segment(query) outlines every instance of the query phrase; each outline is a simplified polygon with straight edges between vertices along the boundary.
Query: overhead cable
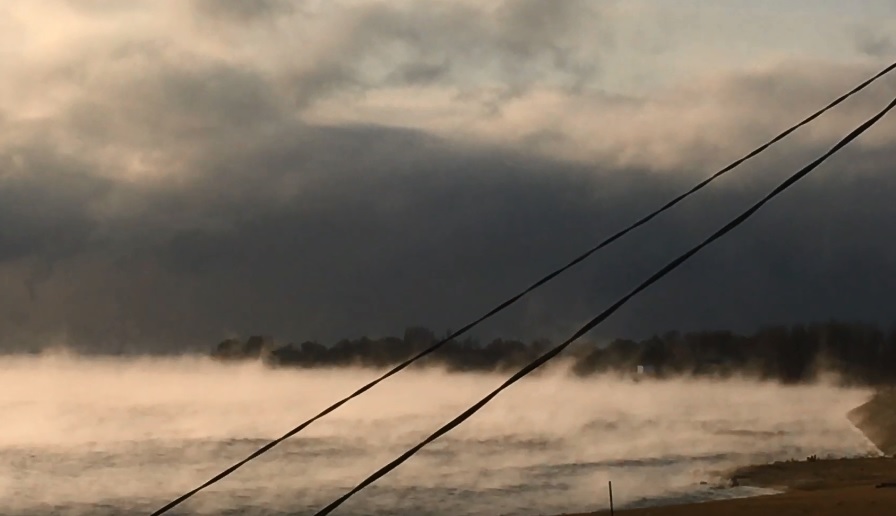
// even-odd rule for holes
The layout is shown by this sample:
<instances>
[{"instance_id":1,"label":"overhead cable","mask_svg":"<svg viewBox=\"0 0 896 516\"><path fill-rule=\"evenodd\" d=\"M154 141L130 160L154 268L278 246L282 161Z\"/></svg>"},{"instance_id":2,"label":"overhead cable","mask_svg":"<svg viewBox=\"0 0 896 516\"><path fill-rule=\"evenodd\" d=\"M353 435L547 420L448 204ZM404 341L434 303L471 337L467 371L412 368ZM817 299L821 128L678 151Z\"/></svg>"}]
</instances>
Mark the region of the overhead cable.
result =
<instances>
[{"instance_id":1,"label":"overhead cable","mask_svg":"<svg viewBox=\"0 0 896 516\"><path fill-rule=\"evenodd\" d=\"M767 203L790 187L875 124L896 105L896 97L885 108L851 132L824 154L788 178L760 200L700 243L670 262L584 325L565 341L551 349L518 371L498 387L426 438L369 476L353 488L317 512L313 516L326 516L350 498L399 466L429 444L461 424L481 409L506 389L557 356L572 343L600 324L635 296L673 271L704 248L741 225Z\"/></svg>"},{"instance_id":2,"label":"overhead cable","mask_svg":"<svg viewBox=\"0 0 896 516\"><path fill-rule=\"evenodd\" d=\"M610 236L570 261L499 304L483 315L390 369L380 376L324 409L319 413L266 444L205 482L168 503L151 514L151 516L160 516L204 489L218 482L243 466L337 409L351 400L360 396L381 382L403 370L512 305L525 296L586 259L654 218L705 187L713 181L764 151L800 128L808 124L889 73L896 69L896 62L890 65L806 118L782 132L764 144L705 179L691 188L627 227Z\"/></svg>"}]
</instances>

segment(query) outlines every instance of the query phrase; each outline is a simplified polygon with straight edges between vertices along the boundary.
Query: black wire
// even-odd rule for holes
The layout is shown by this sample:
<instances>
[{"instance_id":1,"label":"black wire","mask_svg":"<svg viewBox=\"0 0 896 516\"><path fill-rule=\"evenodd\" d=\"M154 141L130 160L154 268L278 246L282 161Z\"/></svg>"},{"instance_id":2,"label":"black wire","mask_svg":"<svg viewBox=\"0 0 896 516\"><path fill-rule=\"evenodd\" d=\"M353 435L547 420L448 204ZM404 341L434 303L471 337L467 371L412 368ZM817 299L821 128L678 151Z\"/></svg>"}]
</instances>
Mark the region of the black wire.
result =
<instances>
[{"instance_id":1,"label":"black wire","mask_svg":"<svg viewBox=\"0 0 896 516\"><path fill-rule=\"evenodd\" d=\"M384 380L394 375L440 348L448 342L464 334L562 273L583 261L599 250L609 245L705 187L711 182L767 149L801 127L806 125L887 74L896 69L896 61L887 67L803 120L743 157L735 161L664 205L631 225L607 238L561 267L555 270L517 294L504 301L483 315L441 340L408 359L395 366L374 380L361 387L346 397L334 403L316 415L290 430L280 437L269 442L245 458L234 464L201 485L173 500L150 515L160 516L202 490L225 478L241 467L340 407L349 401L363 394Z\"/></svg>"},{"instance_id":2,"label":"black wire","mask_svg":"<svg viewBox=\"0 0 896 516\"><path fill-rule=\"evenodd\" d=\"M553 348L524 367L490 393L425 439L398 457L369 476L355 487L319 511L313 516L324 516L329 514L352 496L393 470L426 446L462 423L486 405L501 392L506 389L555 357L576 340L604 321L632 298L674 270L701 250L742 224L765 204L801 179L876 123L896 105L896 97L883 110L851 132L823 155L791 176L759 201L700 243L669 263L587 323L561 344Z\"/></svg>"}]
</instances>

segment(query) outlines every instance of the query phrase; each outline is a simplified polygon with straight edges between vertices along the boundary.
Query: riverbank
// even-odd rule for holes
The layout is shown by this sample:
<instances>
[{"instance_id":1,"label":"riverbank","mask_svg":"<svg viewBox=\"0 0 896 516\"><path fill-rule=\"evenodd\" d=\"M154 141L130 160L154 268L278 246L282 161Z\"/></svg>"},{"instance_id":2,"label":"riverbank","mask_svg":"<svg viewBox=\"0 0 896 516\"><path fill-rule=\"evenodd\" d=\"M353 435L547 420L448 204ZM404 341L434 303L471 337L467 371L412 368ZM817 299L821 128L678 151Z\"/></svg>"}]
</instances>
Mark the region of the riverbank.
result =
<instances>
[{"instance_id":1,"label":"riverbank","mask_svg":"<svg viewBox=\"0 0 896 516\"><path fill-rule=\"evenodd\" d=\"M782 490L780 494L692 504L624 510L617 510L616 514L624 516L707 516L711 515L752 516L758 514L765 516L827 515L876 516L896 513L896 459L890 458L846 459L781 462L742 468L731 475L732 482L741 485ZM598 511L589 515L605 515L610 511Z\"/></svg>"}]
</instances>

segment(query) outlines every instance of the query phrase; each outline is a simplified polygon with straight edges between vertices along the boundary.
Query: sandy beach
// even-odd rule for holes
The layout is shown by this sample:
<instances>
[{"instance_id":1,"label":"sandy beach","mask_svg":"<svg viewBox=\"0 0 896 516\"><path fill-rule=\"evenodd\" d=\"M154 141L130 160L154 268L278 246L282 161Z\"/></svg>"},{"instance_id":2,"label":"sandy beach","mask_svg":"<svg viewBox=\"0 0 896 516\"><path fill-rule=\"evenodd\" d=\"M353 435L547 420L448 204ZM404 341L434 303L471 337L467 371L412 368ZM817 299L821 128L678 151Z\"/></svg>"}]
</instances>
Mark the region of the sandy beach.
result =
<instances>
[{"instance_id":1,"label":"sandy beach","mask_svg":"<svg viewBox=\"0 0 896 516\"><path fill-rule=\"evenodd\" d=\"M721 514L735 516L761 514L765 516L821 515L879 516L896 513L896 458L863 458L790 462L781 462L744 468L733 473L731 477L737 484L782 490L781 494L702 503L615 511L619 515L632 516L697 516ZM589 514L609 514L608 509Z\"/></svg>"}]
</instances>

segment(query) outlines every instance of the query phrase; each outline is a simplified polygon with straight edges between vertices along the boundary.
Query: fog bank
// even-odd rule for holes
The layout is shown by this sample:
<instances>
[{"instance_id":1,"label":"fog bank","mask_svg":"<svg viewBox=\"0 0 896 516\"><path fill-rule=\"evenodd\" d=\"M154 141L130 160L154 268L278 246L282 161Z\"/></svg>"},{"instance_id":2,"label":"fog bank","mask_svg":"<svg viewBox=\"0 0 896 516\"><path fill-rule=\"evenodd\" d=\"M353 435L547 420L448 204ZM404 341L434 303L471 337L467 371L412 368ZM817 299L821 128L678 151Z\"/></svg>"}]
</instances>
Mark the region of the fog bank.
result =
<instances>
[{"instance_id":1,"label":"fog bank","mask_svg":"<svg viewBox=\"0 0 896 516\"><path fill-rule=\"evenodd\" d=\"M812 454L845 456L875 452L845 418L846 411L867 399L868 392L820 384L788 387L745 380L634 381L608 376L578 379L558 368L519 384L465 424L352 500L340 514L547 514L603 507L605 482L612 479L619 504L649 503L668 498L733 496L744 492L710 490L731 467L762 461L802 458ZM257 364L221 365L205 358L135 359L83 359L61 356L9 357L0 360L5 389L0 394L0 465L0 496L3 512L79 514L143 513L186 491L378 374L377 370L269 370ZM501 381L501 375L447 373L432 369L402 373L185 504L189 514L217 514L229 509L251 514L305 513L320 507L444 422Z\"/></svg>"}]
</instances>

